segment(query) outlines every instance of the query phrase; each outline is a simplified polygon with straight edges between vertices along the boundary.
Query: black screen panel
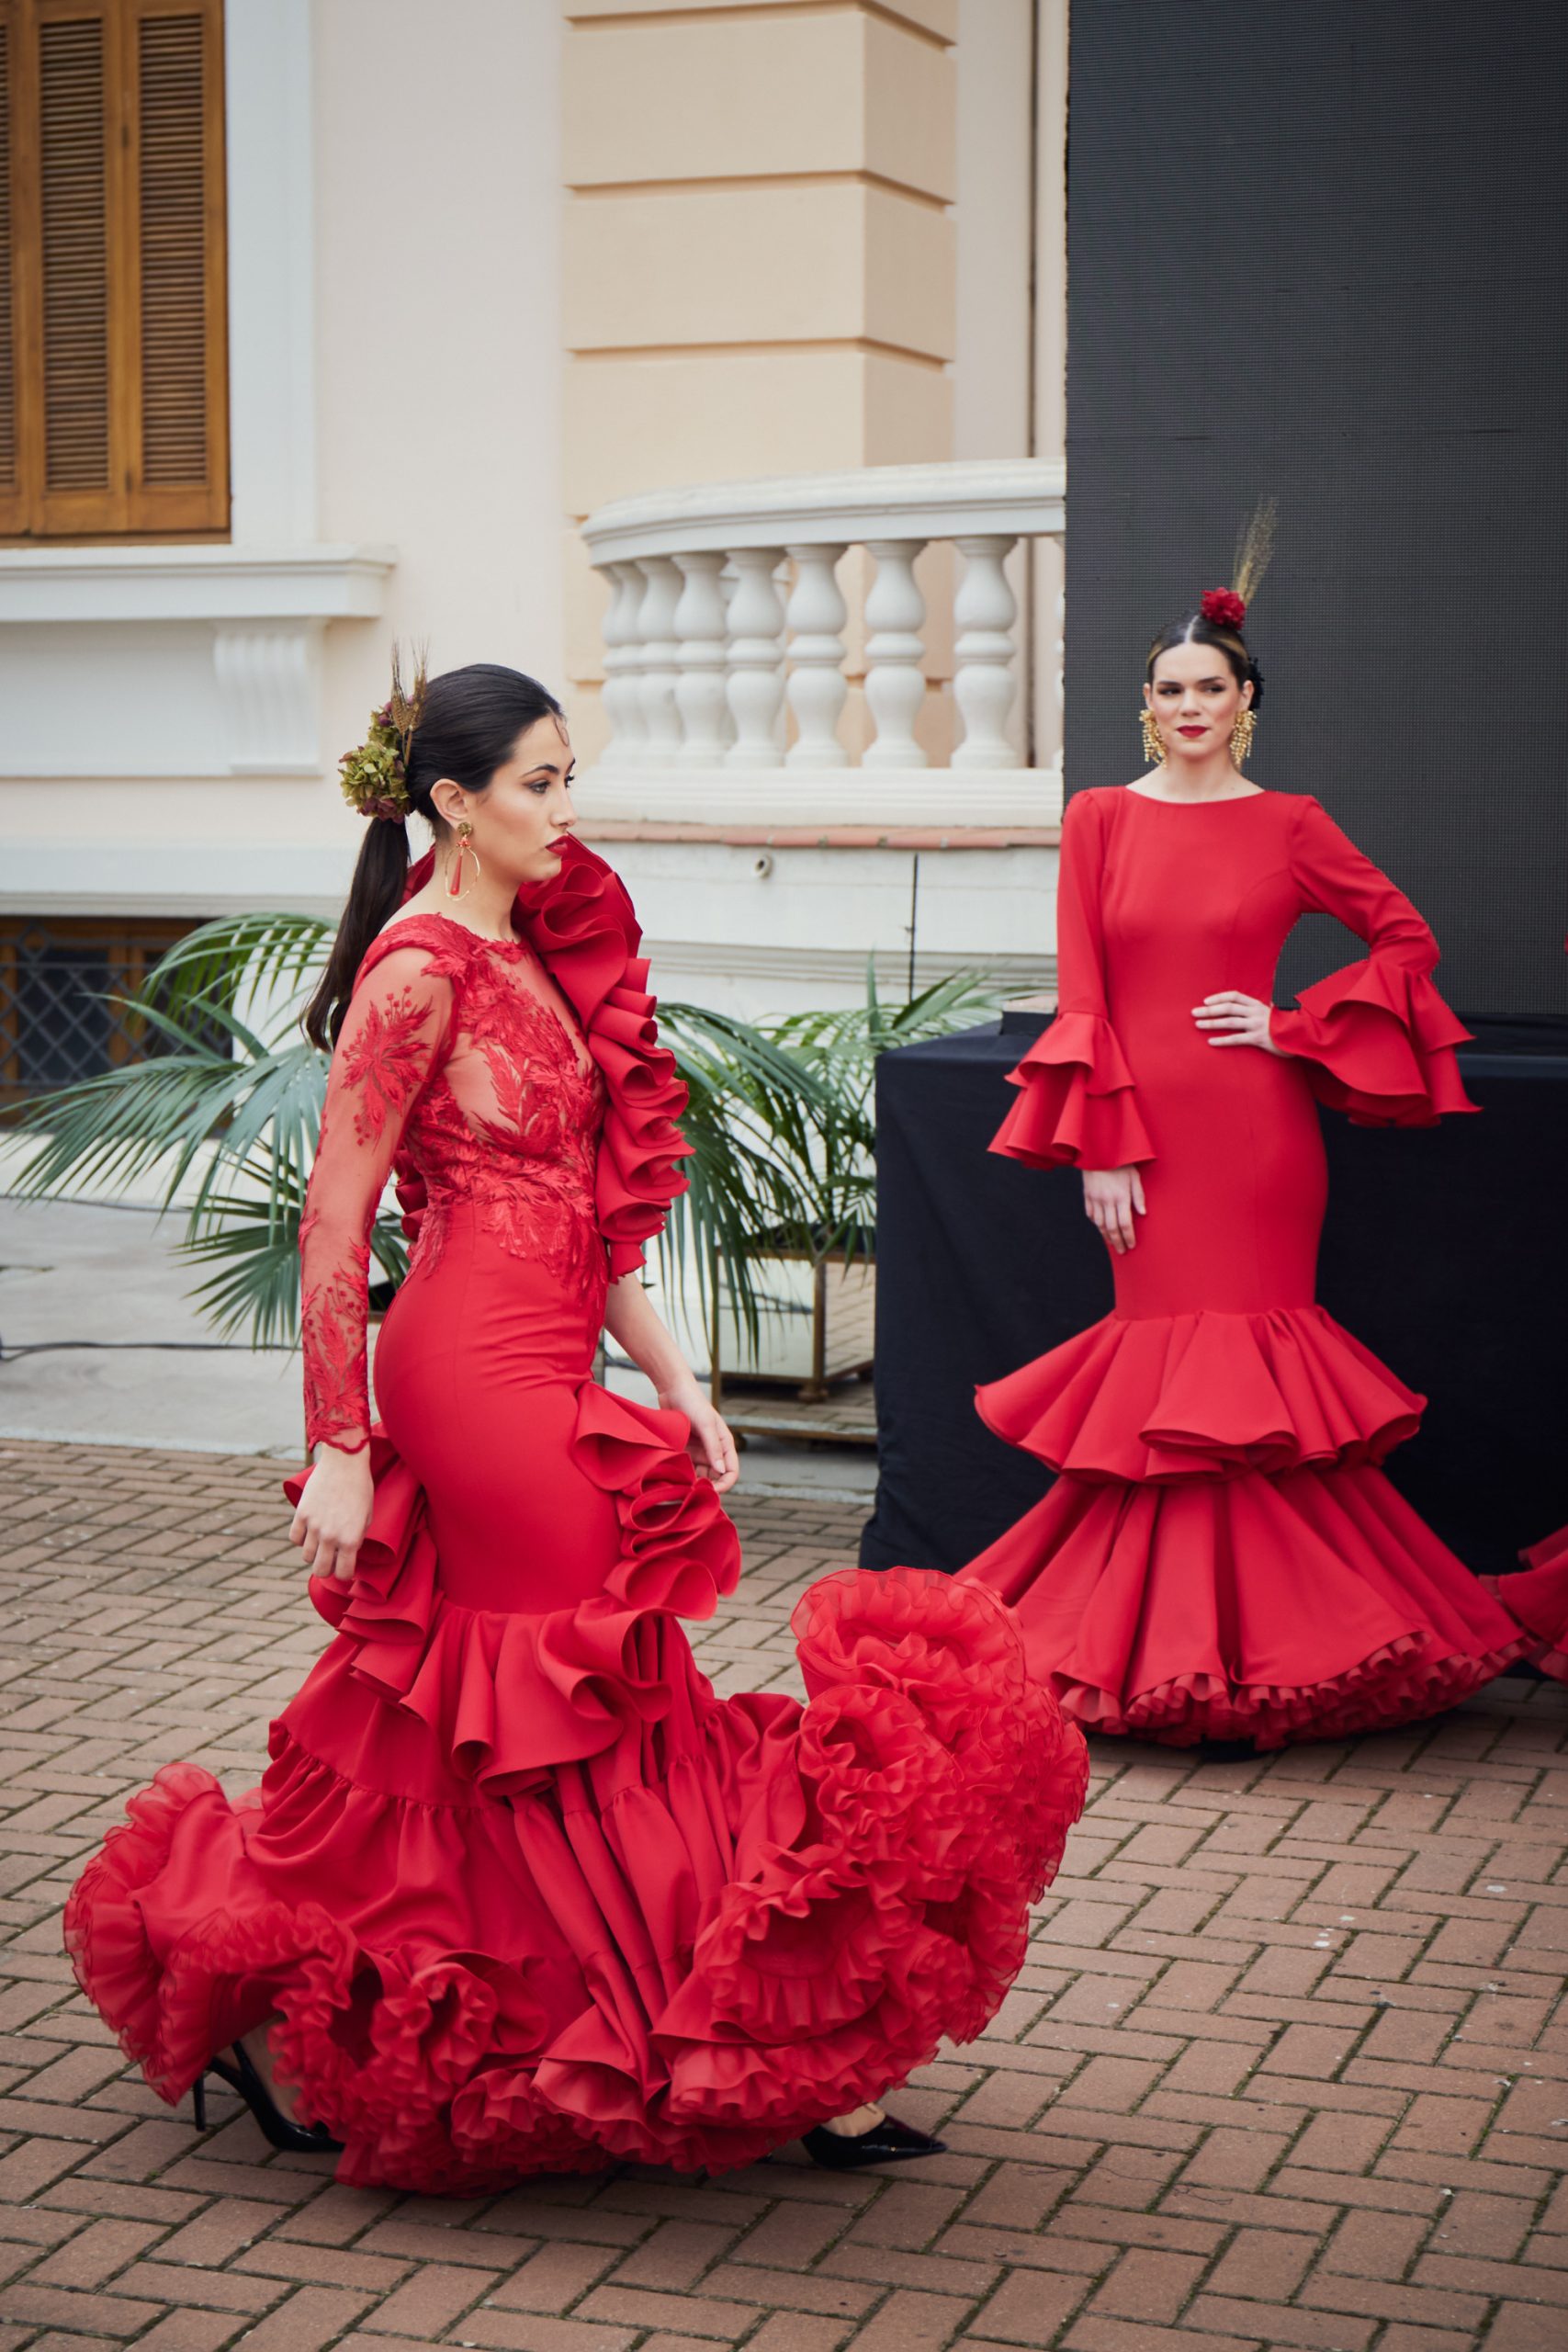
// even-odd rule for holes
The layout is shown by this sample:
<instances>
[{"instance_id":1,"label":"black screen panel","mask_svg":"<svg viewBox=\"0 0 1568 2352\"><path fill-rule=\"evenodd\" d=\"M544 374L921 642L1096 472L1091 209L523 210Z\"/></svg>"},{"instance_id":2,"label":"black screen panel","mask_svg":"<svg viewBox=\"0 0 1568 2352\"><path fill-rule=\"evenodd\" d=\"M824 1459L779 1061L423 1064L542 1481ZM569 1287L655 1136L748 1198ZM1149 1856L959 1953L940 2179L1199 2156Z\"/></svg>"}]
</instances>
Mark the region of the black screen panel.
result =
<instances>
[{"instance_id":1,"label":"black screen panel","mask_svg":"<svg viewBox=\"0 0 1568 2352\"><path fill-rule=\"evenodd\" d=\"M1268 681L1251 772L1259 783L1316 796L1432 921L1444 953L1440 984L1461 1014L1568 1017L1568 761L1563 719L1568 567L1568 175L1561 105L1568 79L1568 9L1537 0L1087 0L1071 13L1066 771L1068 790L1136 775L1142 660L1154 630L1229 576L1236 526L1260 494L1280 501L1280 549L1248 630ZM1324 922L1304 927L1286 954L1289 989L1344 958L1344 936Z\"/></svg>"}]
</instances>

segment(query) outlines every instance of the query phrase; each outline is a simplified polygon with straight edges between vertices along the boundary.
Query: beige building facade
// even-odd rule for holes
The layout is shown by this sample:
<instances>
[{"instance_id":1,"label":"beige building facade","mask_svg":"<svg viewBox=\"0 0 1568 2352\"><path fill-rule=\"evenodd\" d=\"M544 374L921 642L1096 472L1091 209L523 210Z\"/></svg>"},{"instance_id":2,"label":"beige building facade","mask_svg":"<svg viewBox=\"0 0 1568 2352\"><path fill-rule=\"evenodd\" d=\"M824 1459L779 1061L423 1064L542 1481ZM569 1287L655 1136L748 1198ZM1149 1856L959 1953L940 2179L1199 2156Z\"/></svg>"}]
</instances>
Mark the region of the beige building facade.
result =
<instances>
[{"instance_id":1,"label":"beige building facade","mask_svg":"<svg viewBox=\"0 0 1568 2352\"><path fill-rule=\"evenodd\" d=\"M665 991L750 1012L852 999L873 955L885 981L983 967L1021 986L1048 978L1059 764L1066 0L222 0L205 33L222 163L204 213L208 271L222 241L227 527L176 537L19 528L0 545L0 918L11 944L186 922L248 906L340 904L359 831L336 792L336 761L383 695L391 641L426 643L434 668L482 658L525 666L563 691L580 754L582 828L627 876ZM148 9L175 0L124 0L133 40Z\"/></svg>"}]
</instances>

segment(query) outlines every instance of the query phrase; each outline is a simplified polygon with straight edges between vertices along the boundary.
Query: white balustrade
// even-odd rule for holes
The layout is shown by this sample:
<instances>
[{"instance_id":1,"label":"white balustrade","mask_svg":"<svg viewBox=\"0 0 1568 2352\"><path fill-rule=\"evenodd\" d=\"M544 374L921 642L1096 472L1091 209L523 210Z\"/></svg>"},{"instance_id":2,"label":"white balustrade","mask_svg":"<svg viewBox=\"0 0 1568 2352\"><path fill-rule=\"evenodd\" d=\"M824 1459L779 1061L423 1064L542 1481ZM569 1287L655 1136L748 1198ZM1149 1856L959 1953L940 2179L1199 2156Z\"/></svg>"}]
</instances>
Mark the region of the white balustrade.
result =
<instances>
[{"instance_id":1,"label":"white balustrade","mask_svg":"<svg viewBox=\"0 0 1568 2352\"><path fill-rule=\"evenodd\" d=\"M1008 769L1021 764L1019 752L1007 735L1005 725L1016 694L1012 629L1019 609L1003 567L1017 540L1001 536L964 536L954 542L966 562L965 575L954 601L954 616L960 631L955 648L954 695L964 722L964 737L953 754L953 765L967 769Z\"/></svg>"},{"instance_id":2,"label":"white balustrade","mask_svg":"<svg viewBox=\"0 0 1568 2352\"><path fill-rule=\"evenodd\" d=\"M1060 465L1021 459L862 469L840 474L713 485L621 500L589 517L582 537L612 592L604 624L604 696L610 741L585 776L584 808L609 817L716 819L762 812L776 822L939 819L945 824L1050 824L1060 815L1060 717L1055 682L1043 678L1033 709L1020 712L1020 592L1031 582L1030 543L1061 539L1066 493ZM964 566L953 605L953 677L934 675L917 564L925 548L951 544ZM851 548L865 549L875 571L857 616L845 596L839 570ZM862 693L870 734L858 763L842 740L854 691ZM931 696L951 697L951 713L929 724ZM931 763L946 755L963 783Z\"/></svg>"},{"instance_id":3,"label":"white balustrade","mask_svg":"<svg viewBox=\"0 0 1568 2352\"><path fill-rule=\"evenodd\" d=\"M726 560L721 551L691 551L675 558L684 583L674 613L679 673L675 699L682 731L681 761L687 767L710 768L723 763L728 731L726 680L728 621L720 576Z\"/></svg>"},{"instance_id":4,"label":"white balustrade","mask_svg":"<svg viewBox=\"0 0 1568 2352\"><path fill-rule=\"evenodd\" d=\"M782 763L776 728L784 691L782 637L784 616L774 579L777 559L774 549L743 548L731 551L729 560L739 577L727 614L729 632L728 700L736 737L726 754L726 765L738 768L773 768Z\"/></svg>"},{"instance_id":5,"label":"white balustrade","mask_svg":"<svg viewBox=\"0 0 1568 2352\"><path fill-rule=\"evenodd\" d=\"M644 557L638 563L646 585L637 610L637 628L642 643L638 689L645 739L643 757L651 765L665 765L673 761L682 745L682 725L677 702L679 646L676 635L676 614L682 593L682 576L675 563L670 557Z\"/></svg>"},{"instance_id":6,"label":"white balustrade","mask_svg":"<svg viewBox=\"0 0 1568 2352\"><path fill-rule=\"evenodd\" d=\"M921 630L925 618L925 602L914 576L914 565L924 543L911 539L867 541L867 549L876 563L876 577L863 606L867 628L865 696L876 726L875 738L864 753L863 765L878 769L919 770L926 765L926 756L915 739L914 728L925 697Z\"/></svg>"},{"instance_id":7,"label":"white balustrade","mask_svg":"<svg viewBox=\"0 0 1568 2352\"><path fill-rule=\"evenodd\" d=\"M613 591L603 626L604 683L602 691L604 709L611 725L611 736L601 764L629 768L637 765L637 753L648 738L642 716L639 681L642 659L638 618L644 586L641 571L636 562L619 561L604 567Z\"/></svg>"},{"instance_id":8,"label":"white balustrade","mask_svg":"<svg viewBox=\"0 0 1568 2352\"><path fill-rule=\"evenodd\" d=\"M795 582L785 614L790 631L788 698L798 735L785 760L790 767L831 771L845 764L837 732L849 691L843 669L845 652L843 635L849 610L837 581L837 565L846 550L842 545L791 544L785 550L795 569Z\"/></svg>"}]
</instances>

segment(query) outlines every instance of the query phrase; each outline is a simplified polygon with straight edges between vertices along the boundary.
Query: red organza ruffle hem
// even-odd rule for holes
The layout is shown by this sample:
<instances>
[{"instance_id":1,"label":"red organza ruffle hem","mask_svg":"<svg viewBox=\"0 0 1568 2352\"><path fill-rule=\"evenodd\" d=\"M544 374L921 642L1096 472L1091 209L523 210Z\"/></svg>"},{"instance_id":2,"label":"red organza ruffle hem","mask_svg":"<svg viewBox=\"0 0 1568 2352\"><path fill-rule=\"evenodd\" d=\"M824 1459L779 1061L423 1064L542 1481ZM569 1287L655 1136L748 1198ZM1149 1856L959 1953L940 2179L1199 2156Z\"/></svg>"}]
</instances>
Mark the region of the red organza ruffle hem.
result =
<instances>
[{"instance_id":1,"label":"red organza ruffle hem","mask_svg":"<svg viewBox=\"0 0 1568 2352\"><path fill-rule=\"evenodd\" d=\"M1109 1022L1096 1015L1063 1012L1029 1050L1009 1077L1021 1094L990 1145L992 1151L1043 1168L1068 1165L1095 1170L1150 1162L1156 1157L1135 1105L1134 1081Z\"/></svg>"},{"instance_id":2,"label":"red organza ruffle hem","mask_svg":"<svg viewBox=\"0 0 1568 2352\"><path fill-rule=\"evenodd\" d=\"M333 1768L277 1725L265 1792L232 1811L211 1776L189 1765L163 1772L86 1871L66 1907L66 1939L83 1987L164 2098L175 2100L221 2044L276 2010L275 2043L301 2108L345 2143L340 2178L441 2193L624 2157L714 2170L747 2164L813 2123L876 2095L991 2016L1022 1960L1029 1903L1054 1873L1087 1785L1082 1738L1026 1673L1017 1631L991 1597L920 1570L844 1574L812 1587L793 1619L810 1698L804 1711L778 1694L716 1701L672 1617L728 1589L734 1535L658 1415L585 1389L573 1453L616 1497L623 1552L601 1598L532 1619L452 1610L437 1591L420 1490L379 1438L378 1517L331 1650L289 1716L335 1724L361 1710L355 1773ZM407 1737L429 1761L418 1792L369 1784Z\"/></svg>"},{"instance_id":3,"label":"red organza ruffle hem","mask_svg":"<svg viewBox=\"0 0 1568 2352\"><path fill-rule=\"evenodd\" d=\"M1287 1054L1303 1058L1309 1084L1319 1102L1347 1113L1354 1125L1410 1126L1433 1125L1442 1116L1476 1110L1465 1091L1452 1049L1471 1038L1427 975L1374 957L1348 967L1301 992L1295 1011L1276 1011L1270 1023L1273 1039Z\"/></svg>"},{"instance_id":4,"label":"red organza ruffle hem","mask_svg":"<svg viewBox=\"0 0 1568 2352\"><path fill-rule=\"evenodd\" d=\"M1521 1553L1527 1569L1497 1578L1485 1578L1487 1588L1517 1623L1529 1640L1524 1654L1529 1662L1555 1679L1568 1682L1568 1530L1567 1526Z\"/></svg>"},{"instance_id":5,"label":"red organza ruffle hem","mask_svg":"<svg viewBox=\"0 0 1568 2352\"><path fill-rule=\"evenodd\" d=\"M977 1389L976 1407L988 1427L1005 1441L1077 1477L1141 1483L1228 1477L1258 1471L1276 1473L1310 1464L1375 1463L1416 1430L1426 1403L1318 1306L1241 1315L1202 1311L1169 1317L1124 1318L1112 1315L1005 1378Z\"/></svg>"},{"instance_id":6,"label":"red organza ruffle hem","mask_svg":"<svg viewBox=\"0 0 1568 2352\"><path fill-rule=\"evenodd\" d=\"M1524 1645L1510 1619L1377 1471L1366 1466L1129 1488L1062 1477L1041 1503L962 1572L961 1584L979 1583L1012 1606L1032 1673L1049 1682L1068 1715L1091 1727L1183 1746L1203 1738L1248 1738L1264 1749L1303 1738L1330 1738L1426 1717L1470 1694L1521 1655Z\"/></svg>"}]
</instances>

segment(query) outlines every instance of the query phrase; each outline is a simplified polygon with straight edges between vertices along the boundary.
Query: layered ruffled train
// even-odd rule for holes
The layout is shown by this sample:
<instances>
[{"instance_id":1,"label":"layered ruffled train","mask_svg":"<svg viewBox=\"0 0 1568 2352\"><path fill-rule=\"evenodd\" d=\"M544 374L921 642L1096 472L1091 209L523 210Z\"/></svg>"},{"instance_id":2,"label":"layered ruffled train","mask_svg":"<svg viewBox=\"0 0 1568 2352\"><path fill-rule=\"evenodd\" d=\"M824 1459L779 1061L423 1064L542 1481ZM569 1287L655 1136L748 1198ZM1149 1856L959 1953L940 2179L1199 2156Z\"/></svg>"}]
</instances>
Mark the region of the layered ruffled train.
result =
<instances>
[{"instance_id":1,"label":"layered ruffled train","mask_svg":"<svg viewBox=\"0 0 1568 2352\"><path fill-rule=\"evenodd\" d=\"M71 1896L65 1935L81 1984L162 2096L175 2101L222 2045L276 2011L275 2051L302 2112L344 2142L340 2178L437 2193L492 2188L530 2171L597 2168L618 2157L716 2170L746 2164L809 2126L876 2095L991 2016L1022 1959L1029 1903L1054 1873L1086 1787L1082 1738L1025 1670L1018 1632L989 1595L919 1571L832 1576L809 1589L792 1618L809 1696L715 1698L676 1620L710 1615L739 1566L733 1528L683 1452L685 1424L582 1385L571 1457L615 1501L621 1549L599 1593L544 1615L459 1609L443 1594L423 1493L384 1439L376 1440L377 1512L351 1588L311 1588L339 1634L274 1732L263 1787L232 1807L207 1771L175 1765L137 1799Z\"/></svg>"},{"instance_id":2,"label":"layered ruffled train","mask_svg":"<svg viewBox=\"0 0 1568 2352\"><path fill-rule=\"evenodd\" d=\"M976 1396L987 1426L1062 1474L1046 1498L963 1570L962 1583L994 1592L1013 1609L1035 1671L1045 1674L1066 1713L1088 1726L1185 1745L1204 1738L1248 1738L1263 1748L1420 1719L1459 1702L1524 1652L1517 1626L1375 1467L1418 1423L1425 1403L1317 1306L1250 1314L1106 1319Z\"/></svg>"}]
</instances>

